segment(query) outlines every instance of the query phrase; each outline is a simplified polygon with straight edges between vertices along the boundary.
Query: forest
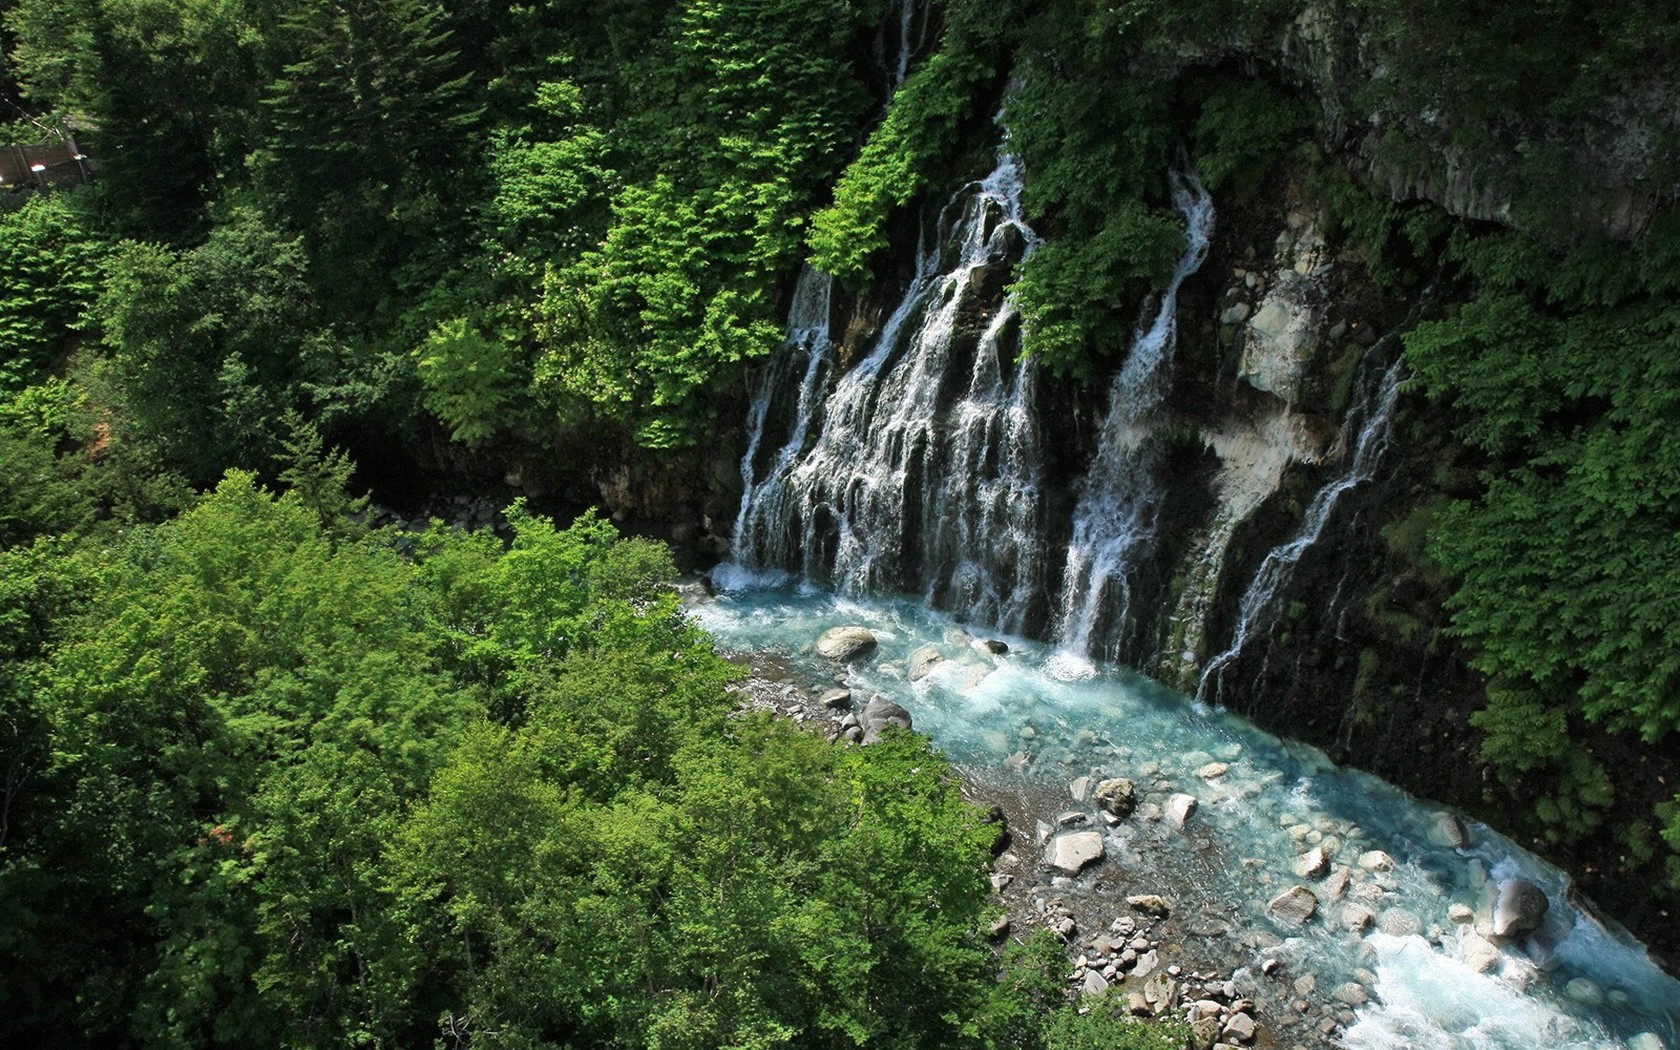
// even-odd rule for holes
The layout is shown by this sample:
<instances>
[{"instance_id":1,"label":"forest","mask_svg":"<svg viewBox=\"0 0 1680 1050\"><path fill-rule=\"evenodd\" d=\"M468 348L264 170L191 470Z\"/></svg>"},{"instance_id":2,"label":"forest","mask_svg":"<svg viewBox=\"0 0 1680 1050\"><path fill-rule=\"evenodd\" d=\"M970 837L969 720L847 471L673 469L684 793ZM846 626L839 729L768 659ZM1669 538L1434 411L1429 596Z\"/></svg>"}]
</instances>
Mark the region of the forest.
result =
<instances>
[{"instance_id":1,"label":"forest","mask_svg":"<svg viewBox=\"0 0 1680 1050\"><path fill-rule=\"evenodd\" d=\"M1070 383L1096 383L1124 353L1140 300L1164 283L1184 242L1165 176L1175 162L1238 205L1281 177L1305 185L1384 294L1437 303L1403 339L1414 391L1445 421L1417 570L1445 589L1450 635L1486 688L1463 727L1490 788L1475 804L1539 842L1599 856L1606 893L1649 892L1644 915L1660 932L1680 898L1680 786L1632 770L1672 750L1680 725L1680 216L1680 131L1672 118L1680 19L1670 5L1359 0L1337 17L1385 62L1331 107L1300 78L1243 50L1314 13L1304 0L649 0L0 0L0 119L9 145L74 140L92 159L85 185L0 192L0 1035L8 1045L1169 1047L1184 1033L1063 1006L1063 946L1043 940L1001 953L985 936L992 828L920 737L849 749L735 707L735 670L680 613L671 554L590 512L569 524L516 501L505 533L375 528L368 502L469 487L514 458L569 463L572 481L626 462L694 473L735 447L751 370L781 343L794 278L809 263L860 297L900 280L920 208L986 169L1000 122L1027 171L1026 210L1045 240L1016 275L1027 352ZM1429 200L1396 199L1346 163L1356 125L1397 165L1452 155L1516 187L1504 222L1458 217ZM1650 118L1642 154L1624 164L1586 161L1608 111ZM1637 230L1607 233L1594 200L1633 189L1657 202Z\"/></svg>"}]
</instances>

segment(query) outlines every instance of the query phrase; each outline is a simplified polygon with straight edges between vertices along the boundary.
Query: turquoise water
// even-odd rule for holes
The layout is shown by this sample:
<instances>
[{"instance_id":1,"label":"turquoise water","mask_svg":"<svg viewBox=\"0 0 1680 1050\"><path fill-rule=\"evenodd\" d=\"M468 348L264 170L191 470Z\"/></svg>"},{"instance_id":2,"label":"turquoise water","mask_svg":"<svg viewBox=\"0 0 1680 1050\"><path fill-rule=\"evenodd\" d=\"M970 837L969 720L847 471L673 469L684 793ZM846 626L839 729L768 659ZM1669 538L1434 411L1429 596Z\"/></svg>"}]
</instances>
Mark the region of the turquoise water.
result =
<instances>
[{"instance_id":1,"label":"turquoise water","mask_svg":"<svg viewBox=\"0 0 1680 1050\"><path fill-rule=\"evenodd\" d=\"M1370 775L1335 767L1320 751L1264 733L1234 715L1207 707L1131 673L1095 664L1020 637L999 638L904 601L860 601L727 565L713 573L719 597L693 605L692 613L726 651L780 654L812 687L843 677L861 700L876 692L903 704L923 731L955 762L997 776L1053 785L1088 776L1126 776L1136 783L1141 811L1107 832L1108 863L1137 878L1136 892L1169 892L1188 920L1265 933L1265 951L1295 972L1316 974L1319 999L1352 982L1370 997L1339 1038L1350 1048L1385 1048L1680 1047L1680 984L1656 969L1638 943L1614 925L1603 925L1570 903L1566 876L1487 828L1467 821L1471 844L1456 849L1443 843L1439 810ZM1546 889L1551 906L1542 928L1521 944L1491 950L1475 931L1487 922L1499 879L1522 877ZM843 670L809 652L821 632L844 623L868 626L881 644L872 655ZM1322 901L1317 917L1299 928L1268 914L1265 902L1294 884L1312 888ZM1332 897L1324 878L1297 877L1295 864L1311 848L1321 848L1349 882L1342 897ZM1199 806L1182 829L1150 814L1175 794L1194 796ZM931 646L941 657L924 679L909 681L910 657ZM1368 931L1350 929L1347 920L1370 913ZM986 650L986 639L1006 642L1003 655Z\"/></svg>"}]
</instances>

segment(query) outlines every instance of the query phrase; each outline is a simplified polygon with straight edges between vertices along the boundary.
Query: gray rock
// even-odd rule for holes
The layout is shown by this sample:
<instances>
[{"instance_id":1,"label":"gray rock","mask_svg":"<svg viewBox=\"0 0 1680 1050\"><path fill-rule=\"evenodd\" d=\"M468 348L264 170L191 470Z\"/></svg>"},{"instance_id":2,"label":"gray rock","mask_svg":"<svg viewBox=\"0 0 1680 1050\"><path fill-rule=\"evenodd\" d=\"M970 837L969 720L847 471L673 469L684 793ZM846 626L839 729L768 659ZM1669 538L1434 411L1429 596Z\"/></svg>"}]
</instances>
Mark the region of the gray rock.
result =
<instances>
[{"instance_id":1,"label":"gray rock","mask_svg":"<svg viewBox=\"0 0 1680 1050\"><path fill-rule=\"evenodd\" d=\"M1319 902L1315 894L1305 886L1293 886L1274 897L1268 904L1268 910L1281 919L1299 924L1303 924L1310 920L1317 911Z\"/></svg>"},{"instance_id":2,"label":"gray rock","mask_svg":"<svg viewBox=\"0 0 1680 1050\"><path fill-rule=\"evenodd\" d=\"M824 657L843 662L848 662L865 656L877 647L877 640L871 631L864 627L855 625L835 627L823 633L816 644L816 651Z\"/></svg>"},{"instance_id":3,"label":"gray rock","mask_svg":"<svg viewBox=\"0 0 1680 1050\"><path fill-rule=\"evenodd\" d=\"M1461 819L1453 814L1444 811L1435 813L1429 832L1429 841L1438 846L1455 849L1467 847L1471 843L1468 831Z\"/></svg>"},{"instance_id":4,"label":"gray rock","mask_svg":"<svg viewBox=\"0 0 1680 1050\"><path fill-rule=\"evenodd\" d=\"M1214 761L1203 765L1197 771L1197 776L1206 779L1216 779L1222 777L1230 770L1227 763Z\"/></svg>"},{"instance_id":5,"label":"gray rock","mask_svg":"<svg viewBox=\"0 0 1680 1050\"><path fill-rule=\"evenodd\" d=\"M1189 1013L1189 1018L1193 1021L1208 1017L1219 1017L1223 1015L1224 1010L1220 1003L1210 999L1203 999L1192 1003Z\"/></svg>"},{"instance_id":6,"label":"gray rock","mask_svg":"<svg viewBox=\"0 0 1680 1050\"><path fill-rule=\"evenodd\" d=\"M1069 789L1070 795L1075 801L1085 802L1090 796L1092 777L1088 776L1081 776L1070 782Z\"/></svg>"},{"instance_id":7,"label":"gray rock","mask_svg":"<svg viewBox=\"0 0 1680 1050\"><path fill-rule=\"evenodd\" d=\"M1055 819L1056 825L1060 827L1081 826L1089 824L1090 820L1089 814L1083 811L1075 810L1070 810L1059 813Z\"/></svg>"},{"instance_id":8,"label":"gray rock","mask_svg":"<svg viewBox=\"0 0 1680 1050\"><path fill-rule=\"evenodd\" d=\"M1361 933L1369 929L1375 918L1374 911L1362 904L1350 903L1343 906L1341 910L1341 918L1342 924L1351 930Z\"/></svg>"},{"instance_id":9,"label":"gray rock","mask_svg":"<svg viewBox=\"0 0 1680 1050\"><path fill-rule=\"evenodd\" d=\"M1228 325L1240 324L1247 319L1250 313L1250 305L1241 301L1224 311L1221 317L1221 324Z\"/></svg>"},{"instance_id":10,"label":"gray rock","mask_svg":"<svg viewBox=\"0 0 1680 1050\"><path fill-rule=\"evenodd\" d=\"M1666 1050L1661 1038L1651 1032L1642 1032L1631 1038L1628 1043L1628 1050Z\"/></svg>"},{"instance_id":11,"label":"gray rock","mask_svg":"<svg viewBox=\"0 0 1680 1050\"><path fill-rule=\"evenodd\" d=\"M1455 902L1448 908L1448 917L1454 924L1465 925L1474 922L1474 910L1467 905Z\"/></svg>"},{"instance_id":12,"label":"gray rock","mask_svg":"<svg viewBox=\"0 0 1680 1050\"><path fill-rule=\"evenodd\" d=\"M1492 932L1496 938L1513 938L1523 936L1537 929L1549 908L1549 902L1543 890L1526 880L1510 879L1500 882L1498 896L1494 909Z\"/></svg>"},{"instance_id":13,"label":"gray rock","mask_svg":"<svg viewBox=\"0 0 1680 1050\"><path fill-rule=\"evenodd\" d=\"M1049 866L1068 875L1075 875L1091 864L1101 860L1105 853L1102 834L1096 831L1081 831L1060 834L1050 840L1046 850L1046 861Z\"/></svg>"},{"instance_id":14,"label":"gray rock","mask_svg":"<svg viewBox=\"0 0 1680 1050\"><path fill-rule=\"evenodd\" d=\"M852 690L842 688L838 688L825 691L818 701L826 708L839 710L851 708L853 700Z\"/></svg>"},{"instance_id":15,"label":"gray rock","mask_svg":"<svg viewBox=\"0 0 1680 1050\"><path fill-rule=\"evenodd\" d=\"M1354 982L1347 982L1337 987L1332 994L1335 999L1350 1006L1357 1006L1365 1004L1369 997L1368 993L1362 985Z\"/></svg>"},{"instance_id":16,"label":"gray rock","mask_svg":"<svg viewBox=\"0 0 1680 1050\"><path fill-rule=\"evenodd\" d=\"M1111 778L1103 781L1097 785L1093 798L1097 805L1108 812L1120 817L1124 817L1132 813L1136 806L1135 786L1131 780L1124 778Z\"/></svg>"},{"instance_id":17,"label":"gray rock","mask_svg":"<svg viewBox=\"0 0 1680 1050\"><path fill-rule=\"evenodd\" d=\"M1177 826L1182 828L1196 811L1198 804L1194 797L1183 793L1172 794L1166 804L1166 816Z\"/></svg>"},{"instance_id":18,"label":"gray rock","mask_svg":"<svg viewBox=\"0 0 1680 1050\"><path fill-rule=\"evenodd\" d=\"M907 730L912 728L911 716L902 706L881 696L873 697L864 710L860 721L864 730L863 743L867 745L879 739L886 726L895 725Z\"/></svg>"},{"instance_id":19,"label":"gray rock","mask_svg":"<svg viewBox=\"0 0 1680 1050\"><path fill-rule=\"evenodd\" d=\"M1011 926L1011 921L1007 914L995 918L988 928L989 937L994 940L1003 938L1009 933Z\"/></svg>"},{"instance_id":20,"label":"gray rock","mask_svg":"<svg viewBox=\"0 0 1680 1050\"><path fill-rule=\"evenodd\" d=\"M993 639L989 639L982 642L981 645L988 653L995 655L1002 655L1009 652L1009 646L1004 641Z\"/></svg>"},{"instance_id":21,"label":"gray rock","mask_svg":"<svg viewBox=\"0 0 1680 1050\"><path fill-rule=\"evenodd\" d=\"M1144 913L1164 918L1170 914L1172 907L1172 902L1162 896L1150 894L1151 895L1135 895L1127 897L1127 903L1133 908Z\"/></svg>"},{"instance_id":22,"label":"gray rock","mask_svg":"<svg viewBox=\"0 0 1680 1050\"><path fill-rule=\"evenodd\" d=\"M1225 1023L1221 1033L1224 1039L1241 1043L1247 1043L1254 1039L1257 1029L1254 1019L1245 1013L1235 1013Z\"/></svg>"},{"instance_id":23,"label":"gray rock","mask_svg":"<svg viewBox=\"0 0 1680 1050\"><path fill-rule=\"evenodd\" d=\"M1346 892L1350 879L1349 871L1344 868L1335 871L1324 882L1322 889L1328 899L1338 899Z\"/></svg>"},{"instance_id":24,"label":"gray rock","mask_svg":"<svg viewBox=\"0 0 1680 1050\"><path fill-rule=\"evenodd\" d=\"M945 657L937 648L931 645L926 645L913 652L909 659L907 676L910 682L919 681L927 677L936 665L944 661Z\"/></svg>"},{"instance_id":25,"label":"gray rock","mask_svg":"<svg viewBox=\"0 0 1680 1050\"><path fill-rule=\"evenodd\" d=\"M1222 1026L1218 1016L1202 1016L1191 1023L1190 1047L1194 1050L1212 1050L1220 1035Z\"/></svg>"},{"instance_id":26,"label":"gray rock","mask_svg":"<svg viewBox=\"0 0 1680 1050\"><path fill-rule=\"evenodd\" d=\"M1085 995L1103 995L1109 990L1109 982L1098 971L1086 971L1083 988Z\"/></svg>"}]
</instances>

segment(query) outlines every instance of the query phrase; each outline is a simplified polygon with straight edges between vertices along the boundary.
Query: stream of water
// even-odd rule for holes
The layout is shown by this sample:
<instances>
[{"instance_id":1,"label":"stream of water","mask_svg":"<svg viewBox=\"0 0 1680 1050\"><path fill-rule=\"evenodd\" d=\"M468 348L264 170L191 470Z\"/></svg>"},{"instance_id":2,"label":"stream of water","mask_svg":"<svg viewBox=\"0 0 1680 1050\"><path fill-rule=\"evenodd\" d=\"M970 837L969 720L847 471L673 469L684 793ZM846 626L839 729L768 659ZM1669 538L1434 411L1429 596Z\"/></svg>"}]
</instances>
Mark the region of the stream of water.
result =
<instances>
[{"instance_id":1,"label":"stream of water","mask_svg":"<svg viewBox=\"0 0 1680 1050\"><path fill-rule=\"evenodd\" d=\"M1680 985L1653 965L1635 939L1573 905L1566 877L1488 828L1469 822L1470 844L1456 848L1443 841L1440 811L1365 773L1337 768L1315 749L1270 736L1232 715L1180 696L1133 674L1105 668L1068 681L1054 650L1025 638L1007 637L1008 652L996 655L973 639L998 637L936 613L919 602L843 597L725 564L712 576L720 597L694 607L694 615L726 651L776 653L817 683L834 680L836 667L810 654L810 645L827 627L858 623L876 632L880 648L846 674L854 694L889 696L911 711L917 728L959 764L1031 785L1061 785L1079 776L1126 776L1136 783L1141 806L1135 815L1106 832L1107 866L1117 866L1138 891L1167 893L1186 924L1228 928L1233 969L1277 957L1291 974L1315 974L1319 996L1365 1000L1338 1038L1350 1049L1421 1047L1448 1050L1529 1050L1533 1047L1650 1049L1674 1045L1680 1030ZM1540 929L1522 941L1495 947L1483 937L1500 880L1519 876L1545 889L1551 906ZM1322 897L1318 914L1303 926L1282 920L1265 906L1277 893L1299 884ZM1199 805L1182 830L1159 814L1173 794L1192 795ZM1323 877L1301 877L1295 865L1312 848L1323 848L1331 864ZM942 656L928 676L912 683L907 672L912 653L930 649Z\"/></svg>"}]
</instances>

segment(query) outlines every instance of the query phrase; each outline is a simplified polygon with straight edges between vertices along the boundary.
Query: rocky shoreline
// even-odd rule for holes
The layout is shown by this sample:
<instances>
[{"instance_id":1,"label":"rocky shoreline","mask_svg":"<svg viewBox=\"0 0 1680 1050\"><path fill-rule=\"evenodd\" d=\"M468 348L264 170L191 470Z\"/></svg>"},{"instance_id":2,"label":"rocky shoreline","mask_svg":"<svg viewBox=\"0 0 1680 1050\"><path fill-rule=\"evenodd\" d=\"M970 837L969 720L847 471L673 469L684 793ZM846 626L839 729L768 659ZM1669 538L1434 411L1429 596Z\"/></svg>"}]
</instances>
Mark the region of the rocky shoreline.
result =
<instances>
[{"instance_id":1,"label":"rocky shoreline","mask_svg":"<svg viewBox=\"0 0 1680 1050\"><path fill-rule=\"evenodd\" d=\"M990 931L995 940L1023 940L1037 929L1048 929L1067 947L1069 996L1119 996L1132 1016L1189 1023L1194 1050L1246 1047L1330 1046L1329 1035L1354 1018L1348 1003L1323 995L1310 976L1290 978L1280 960L1265 956L1265 938L1231 938L1232 928L1222 921L1196 923L1176 913L1172 899L1134 884L1117 865L1103 863L1102 835L1092 827L1139 811L1140 819L1173 820L1152 803L1126 805L1120 784L1077 778L1066 796L1024 781L1010 781L973 767L956 765L966 798L989 811L1002 828L990 882L1003 913ZM838 628L814 642L813 650L831 660L836 674L829 681L813 680L773 653L741 656L749 675L736 686L743 711L766 711L800 724L838 744L866 745L892 724L914 731L911 716L903 707L882 697L862 698L849 689L846 662L866 656L874 647L862 628ZM911 675L935 662L929 653L912 659ZM976 642L1002 652L1004 642Z\"/></svg>"}]
</instances>

